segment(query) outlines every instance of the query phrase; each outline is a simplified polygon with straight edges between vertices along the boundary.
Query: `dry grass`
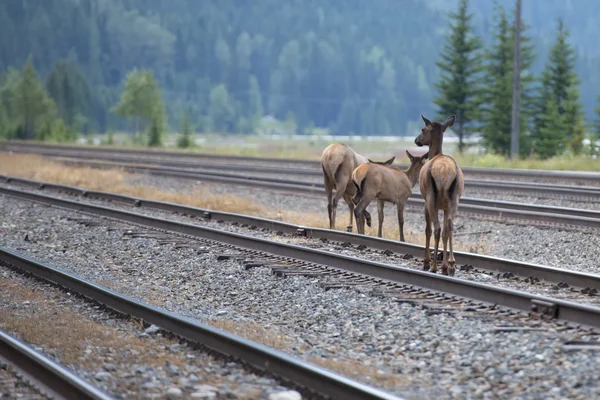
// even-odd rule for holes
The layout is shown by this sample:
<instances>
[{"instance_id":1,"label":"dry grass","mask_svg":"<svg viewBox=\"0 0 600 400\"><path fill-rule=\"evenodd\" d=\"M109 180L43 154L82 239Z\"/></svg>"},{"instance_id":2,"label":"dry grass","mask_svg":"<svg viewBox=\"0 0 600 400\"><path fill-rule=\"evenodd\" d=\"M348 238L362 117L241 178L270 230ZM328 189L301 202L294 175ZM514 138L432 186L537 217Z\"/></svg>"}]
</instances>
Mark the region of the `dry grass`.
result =
<instances>
[{"instance_id":1,"label":"dry grass","mask_svg":"<svg viewBox=\"0 0 600 400\"><path fill-rule=\"evenodd\" d=\"M146 350L148 345L141 339L119 331L115 328L103 325L79 313L75 313L67 310L61 304L64 300L59 294L49 292L42 294L23 287L16 281L5 279L0 279L0 293L2 293L2 302L6 304L22 304L28 300L29 306L15 309L7 307L0 308L0 327L5 330L14 333L27 342L44 346L47 350L56 352L62 361L69 364L82 364L92 369L97 368L98 361L94 356L96 351L102 354L102 349L110 349L110 353L115 361L124 362L143 363L157 367L164 366L167 360L178 366L183 366L184 361L157 348L151 355ZM129 360L131 350L136 350L137 354L134 359ZM95 350L86 357L85 353L88 348Z\"/></svg>"},{"instance_id":2,"label":"dry grass","mask_svg":"<svg viewBox=\"0 0 600 400\"><path fill-rule=\"evenodd\" d=\"M226 195L215 195L206 187L196 187L190 192L181 193L138 184L134 185L127 183L128 174L120 169L96 169L85 167L70 167L36 155L0 154L0 174L15 176L36 180L80 187L90 190L106 191L130 196L175 203L215 210L252 215L280 220L291 223L318 228L329 228L325 208L323 213L304 213L293 211L268 209L249 197ZM454 244L454 249L485 254L489 252L489 244L483 237L474 242L456 236ZM388 218L383 225L383 238L398 240L398 228L394 219ZM422 232L414 232L405 227L405 238L409 243L424 244L425 238ZM349 217L348 211L340 207L338 213L337 228L341 230L346 228ZM365 227L368 235L376 235L377 231L376 213L372 228Z\"/></svg>"}]
</instances>

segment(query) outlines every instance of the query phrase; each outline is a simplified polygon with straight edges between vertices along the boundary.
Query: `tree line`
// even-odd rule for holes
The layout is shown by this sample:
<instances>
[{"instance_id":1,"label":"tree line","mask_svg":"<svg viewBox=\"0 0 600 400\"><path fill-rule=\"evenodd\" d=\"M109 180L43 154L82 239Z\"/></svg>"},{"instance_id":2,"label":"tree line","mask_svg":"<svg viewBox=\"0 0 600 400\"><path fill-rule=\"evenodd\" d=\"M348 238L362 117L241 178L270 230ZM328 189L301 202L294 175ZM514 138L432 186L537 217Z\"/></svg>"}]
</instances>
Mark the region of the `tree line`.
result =
<instances>
[{"instance_id":1,"label":"tree line","mask_svg":"<svg viewBox=\"0 0 600 400\"><path fill-rule=\"evenodd\" d=\"M510 153L513 79L513 52L515 36L514 17L509 18L503 7L496 5L493 43L487 49L483 49L482 40L473 33L472 16L468 11L468 0L460 0L458 11L451 14L451 33L442 50L441 59L437 64L442 72L437 86L439 93L435 100L440 118L454 112L457 116L455 129L459 139L459 149L465 149L465 140L470 134L479 133L486 149L505 156ZM527 34L528 26L521 22L521 104L519 112L520 126L520 152L522 156L534 154L542 158L547 158L567 152L580 155L583 150L583 141L586 130L582 105L579 96L579 79L575 71L575 57L573 48L568 42L569 33L560 18L557 22L556 36L544 69L538 78L532 75L531 67L535 59L534 49ZM600 133L600 125L596 125L596 133Z\"/></svg>"},{"instance_id":2,"label":"tree line","mask_svg":"<svg viewBox=\"0 0 600 400\"><path fill-rule=\"evenodd\" d=\"M340 134L398 134L416 129L420 113L457 114L456 130L463 148L469 135L480 134L487 150L507 155L510 141L513 19L502 6L496 5L492 38L478 37L467 0L460 0L458 10L450 14L450 30L438 29L432 21L443 21L446 17L420 0L392 2L377 0L348 7L334 0L289 1L284 7L272 0L241 3L229 0L219 2L118 0L85 0L77 7L68 0L50 0L42 2L1 2L0 8L0 135L4 137L68 140L78 133L130 130L137 141L157 146L165 129L178 129L182 134L180 145L189 144L191 132L256 132L270 115L290 131L302 133L319 126ZM532 73L539 45L530 38L526 24L522 34L522 62L521 153L548 157L566 152L579 153L586 150L581 145L586 128L578 90L579 80L574 71L575 57L565 25L558 21L556 38L543 72ZM8 60L25 60L17 68Z\"/></svg>"}]
</instances>

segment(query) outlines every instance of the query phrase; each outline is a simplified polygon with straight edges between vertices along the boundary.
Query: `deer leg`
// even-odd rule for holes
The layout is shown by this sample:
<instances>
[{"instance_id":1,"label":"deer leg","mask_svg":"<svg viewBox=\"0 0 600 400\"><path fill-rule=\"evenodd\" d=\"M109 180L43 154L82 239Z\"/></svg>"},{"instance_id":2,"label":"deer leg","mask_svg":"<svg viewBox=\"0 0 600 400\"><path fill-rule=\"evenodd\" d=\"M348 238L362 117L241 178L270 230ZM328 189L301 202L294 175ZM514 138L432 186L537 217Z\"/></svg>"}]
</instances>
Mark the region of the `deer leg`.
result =
<instances>
[{"instance_id":1,"label":"deer leg","mask_svg":"<svg viewBox=\"0 0 600 400\"><path fill-rule=\"evenodd\" d=\"M450 229L448 224L451 219L449 215L449 210L444 210L444 225L442 234L443 248L442 271L442 275L449 275L448 266L448 259L447 248L449 236L449 231Z\"/></svg>"},{"instance_id":2,"label":"deer leg","mask_svg":"<svg viewBox=\"0 0 600 400\"><path fill-rule=\"evenodd\" d=\"M457 210L459 204L456 204L453 208L447 223L448 227L447 229L449 238L449 276L454 276L455 272L455 264L456 264L453 251L453 220Z\"/></svg>"},{"instance_id":3,"label":"deer leg","mask_svg":"<svg viewBox=\"0 0 600 400\"><path fill-rule=\"evenodd\" d=\"M378 200L377 204L378 214L378 237L382 238L382 227L384 219L384 203L382 200Z\"/></svg>"},{"instance_id":4,"label":"deer leg","mask_svg":"<svg viewBox=\"0 0 600 400\"><path fill-rule=\"evenodd\" d=\"M350 215L349 222L350 232L352 232L353 221L354 213L355 206L352 200L352 195L346 193L344 196L344 199L348 206L350 211Z\"/></svg>"},{"instance_id":5,"label":"deer leg","mask_svg":"<svg viewBox=\"0 0 600 400\"><path fill-rule=\"evenodd\" d=\"M404 232L404 218L403 214L404 204L399 202L397 204L397 215L399 227L399 231L400 241L403 242L405 241Z\"/></svg>"},{"instance_id":6,"label":"deer leg","mask_svg":"<svg viewBox=\"0 0 600 400\"><path fill-rule=\"evenodd\" d=\"M354 210L355 217L357 222L357 229L359 234L364 234L365 216L365 211L369 203L365 197L362 197L358 204L356 206Z\"/></svg>"},{"instance_id":7,"label":"deer leg","mask_svg":"<svg viewBox=\"0 0 600 400\"><path fill-rule=\"evenodd\" d=\"M365 217L367 226L370 227L371 227L372 223L372 218L370 213L369 212L365 210L364 212L363 210L363 216Z\"/></svg>"},{"instance_id":8,"label":"deer leg","mask_svg":"<svg viewBox=\"0 0 600 400\"><path fill-rule=\"evenodd\" d=\"M329 181L327 177L325 177L324 184L327 195L327 204L328 216L330 225L330 229L333 229L334 227L333 217L332 213L333 209L333 190Z\"/></svg>"},{"instance_id":9,"label":"deer leg","mask_svg":"<svg viewBox=\"0 0 600 400\"><path fill-rule=\"evenodd\" d=\"M431 218L427 206L425 208L425 216L426 224L425 233L426 237L425 244L425 253L423 270L428 271L430 267L430 242L432 231L431 222Z\"/></svg>"},{"instance_id":10,"label":"deer leg","mask_svg":"<svg viewBox=\"0 0 600 400\"><path fill-rule=\"evenodd\" d=\"M329 229L335 229L336 227L336 216L339 199L343 196L344 192L340 189L338 184L338 188L333 199L332 217L331 228Z\"/></svg>"},{"instance_id":11,"label":"deer leg","mask_svg":"<svg viewBox=\"0 0 600 400\"><path fill-rule=\"evenodd\" d=\"M438 252L440 237L441 229L438 215L438 211L436 206L433 200L431 200L426 202L430 219L433 224L434 244L434 250L433 265L429 271L436 273L437 271L437 266Z\"/></svg>"}]
</instances>

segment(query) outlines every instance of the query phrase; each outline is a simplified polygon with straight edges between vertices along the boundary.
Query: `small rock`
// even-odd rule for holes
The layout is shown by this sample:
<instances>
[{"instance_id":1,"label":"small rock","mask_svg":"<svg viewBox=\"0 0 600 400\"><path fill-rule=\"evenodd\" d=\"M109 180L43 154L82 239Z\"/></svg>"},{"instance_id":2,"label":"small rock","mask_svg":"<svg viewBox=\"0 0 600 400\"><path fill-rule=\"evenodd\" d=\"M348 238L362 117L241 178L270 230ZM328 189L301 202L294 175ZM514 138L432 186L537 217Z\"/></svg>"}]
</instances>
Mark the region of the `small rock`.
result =
<instances>
[{"instance_id":1,"label":"small rock","mask_svg":"<svg viewBox=\"0 0 600 400\"><path fill-rule=\"evenodd\" d=\"M147 334L153 334L157 333L160 329L160 328L153 324L151 326L147 328L144 332Z\"/></svg>"},{"instance_id":2,"label":"small rock","mask_svg":"<svg viewBox=\"0 0 600 400\"><path fill-rule=\"evenodd\" d=\"M191 398L198 399L211 399L216 398L217 394L214 392L193 392L190 396Z\"/></svg>"},{"instance_id":3,"label":"small rock","mask_svg":"<svg viewBox=\"0 0 600 400\"><path fill-rule=\"evenodd\" d=\"M191 382L198 382L199 378L194 374L190 374L188 377L188 380Z\"/></svg>"},{"instance_id":4,"label":"small rock","mask_svg":"<svg viewBox=\"0 0 600 400\"><path fill-rule=\"evenodd\" d=\"M301 400L302 398L301 394L299 392L292 390L288 391L284 391L276 393L273 393L269 395L268 400Z\"/></svg>"},{"instance_id":5,"label":"small rock","mask_svg":"<svg viewBox=\"0 0 600 400\"><path fill-rule=\"evenodd\" d=\"M103 369L106 371L115 371L116 369L116 368L115 364L109 363L107 363L103 365Z\"/></svg>"},{"instance_id":6,"label":"small rock","mask_svg":"<svg viewBox=\"0 0 600 400\"><path fill-rule=\"evenodd\" d=\"M169 399L175 399L180 398L183 396L183 392L181 389L174 387L172 387L167 390L166 394Z\"/></svg>"},{"instance_id":7,"label":"small rock","mask_svg":"<svg viewBox=\"0 0 600 400\"><path fill-rule=\"evenodd\" d=\"M99 372L94 375L94 379L95 379L98 381L104 381L112 377L112 375L108 372L104 371L100 371L102 372Z\"/></svg>"}]
</instances>

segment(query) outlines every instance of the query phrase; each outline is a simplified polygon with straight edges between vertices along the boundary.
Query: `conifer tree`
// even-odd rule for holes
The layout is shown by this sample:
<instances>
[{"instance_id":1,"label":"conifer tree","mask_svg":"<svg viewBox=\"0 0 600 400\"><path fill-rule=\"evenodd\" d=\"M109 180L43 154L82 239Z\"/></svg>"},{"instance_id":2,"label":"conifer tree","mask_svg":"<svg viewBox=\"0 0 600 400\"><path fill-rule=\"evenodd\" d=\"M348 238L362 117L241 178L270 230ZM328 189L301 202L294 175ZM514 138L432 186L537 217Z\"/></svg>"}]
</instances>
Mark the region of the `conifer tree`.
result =
<instances>
[{"instance_id":1,"label":"conifer tree","mask_svg":"<svg viewBox=\"0 0 600 400\"><path fill-rule=\"evenodd\" d=\"M183 148L188 148L191 144L191 137L192 129L189 117L189 114L186 109L183 115L182 122L181 121L180 131L181 135L178 141L178 147Z\"/></svg>"},{"instance_id":2,"label":"conifer tree","mask_svg":"<svg viewBox=\"0 0 600 400\"><path fill-rule=\"evenodd\" d=\"M481 40L473 33L472 19L473 15L468 13L468 0L460 0L458 12L450 14L451 24L451 31L448 41L442 49L441 60L435 64L441 69L440 81L436 85L439 91L439 95L434 101L438 108L439 119L444 120L451 114L456 114L456 122L453 128L459 138L459 151L463 151L465 146L464 141L474 124L480 117L479 75L482 70Z\"/></svg>"},{"instance_id":3,"label":"conifer tree","mask_svg":"<svg viewBox=\"0 0 600 400\"><path fill-rule=\"evenodd\" d=\"M581 151L581 141L584 131L582 109L579 99L579 80L574 70L575 62L574 50L568 43L569 34L562 21L559 19L556 41L552 49L547 63L542 75L533 135L536 154L543 158L548 158L564 152L568 145L576 153Z\"/></svg>"},{"instance_id":4,"label":"conifer tree","mask_svg":"<svg viewBox=\"0 0 600 400\"><path fill-rule=\"evenodd\" d=\"M494 42L490 50L485 53L485 64L484 85L481 94L482 108L481 121L482 119L481 132L485 147L496 153L504 155L510 153L512 108L514 40L514 24L510 25L503 7L496 5L497 24L495 30ZM520 146L522 154L527 154L529 149L528 140L529 123L532 113L533 101L532 84L535 78L527 72L531 67L535 57L530 40L524 33L528 28L521 22L521 75Z\"/></svg>"},{"instance_id":5,"label":"conifer tree","mask_svg":"<svg viewBox=\"0 0 600 400\"><path fill-rule=\"evenodd\" d=\"M27 60L20 78L15 87L12 97L12 105L11 109L19 126L19 138L24 139L34 139L37 129L46 121L52 121L55 117L55 112L56 108L55 104L49 96L42 84L33 65L32 57L30 56Z\"/></svg>"}]
</instances>

